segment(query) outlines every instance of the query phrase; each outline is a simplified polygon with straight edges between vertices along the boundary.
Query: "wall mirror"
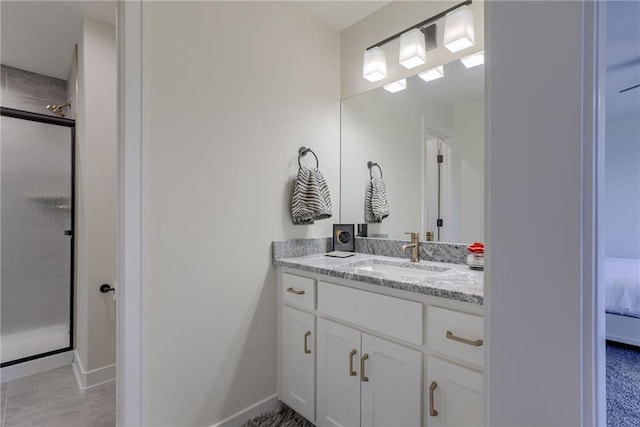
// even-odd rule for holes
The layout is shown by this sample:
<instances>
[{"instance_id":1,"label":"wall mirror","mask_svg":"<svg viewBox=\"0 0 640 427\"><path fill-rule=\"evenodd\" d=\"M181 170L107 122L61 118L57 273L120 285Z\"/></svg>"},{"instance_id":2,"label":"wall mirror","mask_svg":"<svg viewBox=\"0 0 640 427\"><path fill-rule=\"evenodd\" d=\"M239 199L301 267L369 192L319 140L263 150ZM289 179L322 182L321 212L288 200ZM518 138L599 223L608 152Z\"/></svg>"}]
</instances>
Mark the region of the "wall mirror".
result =
<instances>
[{"instance_id":1,"label":"wall mirror","mask_svg":"<svg viewBox=\"0 0 640 427\"><path fill-rule=\"evenodd\" d=\"M427 240L428 231L435 241L461 243L483 241L484 217L484 65L468 68L457 60L443 65L443 77L428 82L417 76L406 79L406 89L394 93L378 88L343 100L341 104L341 223L365 223L365 194L372 176L384 180L390 215L379 222L368 223L368 237L407 239L403 232L420 231L420 240ZM379 167L368 168L368 162L377 163Z\"/></svg>"}]
</instances>

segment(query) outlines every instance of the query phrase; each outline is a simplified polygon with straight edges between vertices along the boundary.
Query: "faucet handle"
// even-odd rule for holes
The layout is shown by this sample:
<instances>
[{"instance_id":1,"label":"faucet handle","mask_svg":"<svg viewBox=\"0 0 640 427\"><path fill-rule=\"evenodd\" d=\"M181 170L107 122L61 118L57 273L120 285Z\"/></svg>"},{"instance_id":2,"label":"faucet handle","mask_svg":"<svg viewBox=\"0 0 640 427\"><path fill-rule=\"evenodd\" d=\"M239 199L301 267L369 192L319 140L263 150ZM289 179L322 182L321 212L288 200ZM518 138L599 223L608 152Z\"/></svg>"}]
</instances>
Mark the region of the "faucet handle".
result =
<instances>
[{"instance_id":1,"label":"faucet handle","mask_svg":"<svg viewBox=\"0 0 640 427\"><path fill-rule=\"evenodd\" d=\"M412 243L414 242L418 242L419 238L419 232L405 232L404 234L410 235Z\"/></svg>"}]
</instances>

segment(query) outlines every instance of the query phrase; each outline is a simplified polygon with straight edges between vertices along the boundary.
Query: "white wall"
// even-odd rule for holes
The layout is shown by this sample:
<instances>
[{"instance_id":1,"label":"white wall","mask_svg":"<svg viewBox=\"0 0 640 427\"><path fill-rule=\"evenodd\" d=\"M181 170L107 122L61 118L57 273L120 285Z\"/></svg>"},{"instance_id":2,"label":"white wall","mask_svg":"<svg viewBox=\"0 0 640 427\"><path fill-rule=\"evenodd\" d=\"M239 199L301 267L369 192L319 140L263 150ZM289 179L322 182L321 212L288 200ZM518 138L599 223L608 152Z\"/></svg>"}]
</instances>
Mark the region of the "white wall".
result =
<instances>
[{"instance_id":1,"label":"white wall","mask_svg":"<svg viewBox=\"0 0 640 427\"><path fill-rule=\"evenodd\" d=\"M276 273L271 263L270 242L279 239L330 236L332 220L323 220L311 226L293 226L290 213L291 182L297 171L297 148L303 144L315 150L331 191L336 221L339 213L339 164L340 34L293 4L265 2L147 2L144 7L144 87L143 240L143 419L144 425L210 425L276 393Z\"/></svg>"},{"instance_id":2,"label":"white wall","mask_svg":"<svg viewBox=\"0 0 640 427\"><path fill-rule=\"evenodd\" d=\"M487 3L487 139L486 211L487 257L485 275L485 330L487 334L485 356L486 426L562 426L595 425L594 420L582 416L593 410L593 377L583 374L589 370L589 354L594 345L588 337L593 327L593 301L588 302L593 253L590 238L593 202L589 178L593 173L593 164L589 164L594 148L589 138L589 119L584 119L593 107L592 70L585 65L593 46L590 27L582 21L589 18L589 2L498 1Z\"/></svg>"},{"instance_id":3,"label":"white wall","mask_svg":"<svg viewBox=\"0 0 640 427\"><path fill-rule=\"evenodd\" d=\"M453 208L454 222L457 227L454 236L454 241L463 242L484 241L484 207L485 203L484 184L485 169L484 142L484 100L457 105L454 109L453 156Z\"/></svg>"},{"instance_id":4,"label":"white wall","mask_svg":"<svg viewBox=\"0 0 640 427\"><path fill-rule=\"evenodd\" d=\"M442 46L444 27L444 20L438 21L438 31L437 35L438 47L427 52L427 63L419 67L409 70L398 64L399 38L383 46L386 55L388 71L388 78L372 83L362 78L362 64L364 51L370 46L382 40L441 12L459 3L458 0L437 1L394 1L344 30L341 34L341 74L342 98L346 98L383 85L402 78L409 77L430 68L447 63L483 49L484 43L484 0L475 0L469 7L473 10L475 31L475 46L456 53L452 53Z\"/></svg>"},{"instance_id":5,"label":"white wall","mask_svg":"<svg viewBox=\"0 0 640 427\"><path fill-rule=\"evenodd\" d=\"M77 111L76 190L76 274L77 280L76 349L83 369L87 372L115 364L115 305L110 294L99 293L99 286L104 283L113 285L116 277L117 187L116 58L115 28L91 18L85 18L79 48L79 103Z\"/></svg>"},{"instance_id":6,"label":"white wall","mask_svg":"<svg viewBox=\"0 0 640 427\"><path fill-rule=\"evenodd\" d=\"M640 114L634 113L618 116L608 117L606 125L606 158L605 175L606 255L611 257L640 258Z\"/></svg>"}]
</instances>

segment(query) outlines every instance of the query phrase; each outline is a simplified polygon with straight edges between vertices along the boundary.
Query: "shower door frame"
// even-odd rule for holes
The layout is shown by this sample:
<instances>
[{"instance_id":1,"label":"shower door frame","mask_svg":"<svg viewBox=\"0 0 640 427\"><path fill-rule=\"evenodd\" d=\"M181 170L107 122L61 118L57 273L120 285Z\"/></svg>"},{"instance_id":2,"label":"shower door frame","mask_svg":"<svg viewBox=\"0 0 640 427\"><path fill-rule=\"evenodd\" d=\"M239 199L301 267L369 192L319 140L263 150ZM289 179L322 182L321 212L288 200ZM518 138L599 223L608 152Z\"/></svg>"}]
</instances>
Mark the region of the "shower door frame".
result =
<instances>
[{"instance_id":1,"label":"shower door frame","mask_svg":"<svg viewBox=\"0 0 640 427\"><path fill-rule=\"evenodd\" d=\"M69 306L70 310L69 343L68 347L63 348L21 358L1 363L0 367L3 368L46 357L74 350L75 290L75 216L76 211L75 198L75 155L76 149L75 126L75 120L61 117L53 116L4 107L0 107L0 116L71 128L71 200L70 239L70 302Z\"/></svg>"}]
</instances>

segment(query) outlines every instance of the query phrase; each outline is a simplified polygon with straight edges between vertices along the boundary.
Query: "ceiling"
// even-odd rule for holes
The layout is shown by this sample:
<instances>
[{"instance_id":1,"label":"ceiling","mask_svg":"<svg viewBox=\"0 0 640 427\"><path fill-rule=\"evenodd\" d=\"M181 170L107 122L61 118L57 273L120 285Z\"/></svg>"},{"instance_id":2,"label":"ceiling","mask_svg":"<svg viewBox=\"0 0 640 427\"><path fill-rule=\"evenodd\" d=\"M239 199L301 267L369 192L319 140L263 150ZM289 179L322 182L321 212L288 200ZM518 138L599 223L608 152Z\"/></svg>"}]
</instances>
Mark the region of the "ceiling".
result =
<instances>
[{"instance_id":1,"label":"ceiling","mask_svg":"<svg viewBox=\"0 0 640 427\"><path fill-rule=\"evenodd\" d=\"M82 17L87 16L115 25L115 13L116 1L57 1L53 0L37 1L14 1L2 0L0 4L1 12L1 51L0 63L45 75L67 79L72 58L74 46L79 41L82 25ZM389 1L299 1L298 5L339 31L344 29L391 2Z\"/></svg>"},{"instance_id":2,"label":"ceiling","mask_svg":"<svg viewBox=\"0 0 640 427\"><path fill-rule=\"evenodd\" d=\"M301 1L297 2L298 5L339 31L343 30L391 2L392 1L338 1L326 0L324 1Z\"/></svg>"},{"instance_id":3,"label":"ceiling","mask_svg":"<svg viewBox=\"0 0 640 427\"><path fill-rule=\"evenodd\" d=\"M1 16L0 37L1 41L0 60L2 64L66 80L71 64L75 44L79 42L82 26L82 19L85 15L115 26L115 15L116 1L13 1L1 0L0 5Z\"/></svg>"},{"instance_id":4,"label":"ceiling","mask_svg":"<svg viewBox=\"0 0 640 427\"><path fill-rule=\"evenodd\" d=\"M640 113L640 87L623 93L619 91L640 83L640 2L632 1L613 1L607 3L607 33L606 56L607 70L606 81L606 103L607 115L612 116L624 114Z\"/></svg>"},{"instance_id":5,"label":"ceiling","mask_svg":"<svg viewBox=\"0 0 640 427\"><path fill-rule=\"evenodd\" d=\"M0 4L1 12L1 55L0 59L3 64L63 79L67 78L75 44L79 41L84 15L115 25L115 1L12 1L2 0ZM607 115L640 113L640 88L620 94L620 90L640 83L640 2L630 1L608 2L607 11L608 21L606 58L607 62ZM299 1L298 5L339 31L343 30L391 2L389 1Z\"/></svg>"}]
</instances>

